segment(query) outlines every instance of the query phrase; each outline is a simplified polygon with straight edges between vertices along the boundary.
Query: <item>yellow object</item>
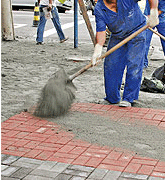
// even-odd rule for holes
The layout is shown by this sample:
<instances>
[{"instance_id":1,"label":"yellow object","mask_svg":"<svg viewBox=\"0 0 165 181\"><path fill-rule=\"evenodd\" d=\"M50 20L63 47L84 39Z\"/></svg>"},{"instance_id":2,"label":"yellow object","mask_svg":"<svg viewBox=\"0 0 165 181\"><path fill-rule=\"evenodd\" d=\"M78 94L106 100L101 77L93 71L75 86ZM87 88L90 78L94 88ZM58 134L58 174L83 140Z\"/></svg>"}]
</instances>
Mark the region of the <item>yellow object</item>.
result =
<instances>
[{"instance_id":1,"label":"yellow object","mask_svg":"<svg viewBox=\"0 0 165 181\"><path fill-rule=\"evenodd\" d=\"M34 21L39 21L40 19L40 17L38 16L34 16Z\"/></svg>"},{"instance_id":2,"label":"yellow object","mask_svg":"<svg viewBox=\"0 0 165 181\"><path fill-rule=\"evenodd\" d=\"M63 4L66 0L57 0Z\"/></svg>"},{"instance_id":3,"label":"yellow object","mask_svg":"<svg viewBox=\"0 0 165 181\"><path fill-rule=\"evenodd\" d=\"M37 27L39 23L40 18L39 15L39 7L37 3L35 5L34 12L33 25L35 27Z\"/></svg>"}]
</instances>

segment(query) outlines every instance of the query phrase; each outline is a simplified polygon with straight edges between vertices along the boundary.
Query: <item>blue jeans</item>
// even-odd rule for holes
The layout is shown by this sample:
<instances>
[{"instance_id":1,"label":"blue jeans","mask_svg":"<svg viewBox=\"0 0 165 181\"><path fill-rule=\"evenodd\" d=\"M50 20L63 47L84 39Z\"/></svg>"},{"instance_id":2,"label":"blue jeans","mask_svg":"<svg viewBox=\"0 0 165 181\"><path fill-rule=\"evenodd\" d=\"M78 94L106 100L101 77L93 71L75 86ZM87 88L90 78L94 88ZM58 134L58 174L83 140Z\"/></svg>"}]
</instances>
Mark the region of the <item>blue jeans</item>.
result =
<instances>
[{"instance_id":1,"label":"blue jeans","mask_svg":"<svg viewBox=\"0 0 165 181\"><path fill-rule=\"evenodd\" d=\"M66 39L65 38L65 36L62 30L60 22L57 8L53 6L52 8L51 15L52 13L52 17L51 19L54 25L54 27L55 27L60 40ZM47 19L45 17L45 13L44 13L42 8L47 6L41 5L40 8L40 20L37 31L37 36L36 41L39 42L43 42L43 35L45 26Z\"/></svg>"}]
</instances>

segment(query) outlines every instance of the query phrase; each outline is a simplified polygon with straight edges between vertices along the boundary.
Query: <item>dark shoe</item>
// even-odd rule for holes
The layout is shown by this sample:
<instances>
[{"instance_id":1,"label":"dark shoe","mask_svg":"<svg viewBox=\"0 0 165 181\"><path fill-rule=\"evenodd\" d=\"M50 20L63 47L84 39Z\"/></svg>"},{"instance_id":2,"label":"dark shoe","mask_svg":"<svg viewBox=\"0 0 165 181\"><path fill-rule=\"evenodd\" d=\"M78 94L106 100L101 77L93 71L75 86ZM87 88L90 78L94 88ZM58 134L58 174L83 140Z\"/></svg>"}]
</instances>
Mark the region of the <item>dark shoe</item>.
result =
<instances>
[{"instance_id":1,"label":"dark shoe","mask_svg":"<svg viewBox=\"0 0 165 181\"><path fill-rule=\"evenodd\" d=\"M43 42L37 42L36 45L43 45L45 43Z\"/></svg>"},{"instance_id":2,"label":"dark shoe","mask_svg":"<svg viewBox=\"0 0 165 181\"><path fill-rule=\"evenodd\" d=\"M66 39L60 40L60 43L62 43L68 40L70 38L68 37L64 38Z\"/></svg>"}]
</instances>

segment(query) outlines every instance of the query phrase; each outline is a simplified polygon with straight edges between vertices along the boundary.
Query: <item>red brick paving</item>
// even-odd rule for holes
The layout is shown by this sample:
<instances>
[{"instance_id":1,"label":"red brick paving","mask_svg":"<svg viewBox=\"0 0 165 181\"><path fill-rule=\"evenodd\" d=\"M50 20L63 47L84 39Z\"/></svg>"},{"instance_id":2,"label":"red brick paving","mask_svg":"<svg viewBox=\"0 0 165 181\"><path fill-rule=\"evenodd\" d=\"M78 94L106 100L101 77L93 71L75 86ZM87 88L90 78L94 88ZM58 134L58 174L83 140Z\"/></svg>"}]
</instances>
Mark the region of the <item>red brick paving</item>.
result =
<instances>
[{"instance_id":1,"label":"red brick paving","mask_svg":"<svg viewBox=\"0 0 165 181\"><path fill-rule=\"evenodd\" d=\"M138 174L142 174L149 175L151 174L154 168L154 166L142 165L138 172Z\"/></svg>"},{"instance_id":2,"label":"red brick paving","mask_svg":"<svg viewBox=\"0 0 165 181\"><path fill-rule=\"evenodd\" d=\"M139 156L130 151L119 148L111 148L106 146L102 147L98 145L93 145L85 141L80 140L76 139L74 134L71 132L67 132L61 129L60 126L55 123L45 120L38 118L34 117L28 113L23 112L20 114L16 115L1 123L1 150L2 154L6 154L25 157L38 159L43 160L55 161L72 164L85 166L89 166L97 168L102 168L117 171L148 175L156 177L160 177L165 178L165 162L158 160ZM160 129L165 129L165 110L157 110L146 108L134 108L136 107L128 108L121 108L117 106L96 104L90 103L73 103L71 110L72 111L86 112L103 116L109 117L115 121L124 121L125 124L130 124L138 120L146 124L153 125Z\"/></svg>"}]
</instances>

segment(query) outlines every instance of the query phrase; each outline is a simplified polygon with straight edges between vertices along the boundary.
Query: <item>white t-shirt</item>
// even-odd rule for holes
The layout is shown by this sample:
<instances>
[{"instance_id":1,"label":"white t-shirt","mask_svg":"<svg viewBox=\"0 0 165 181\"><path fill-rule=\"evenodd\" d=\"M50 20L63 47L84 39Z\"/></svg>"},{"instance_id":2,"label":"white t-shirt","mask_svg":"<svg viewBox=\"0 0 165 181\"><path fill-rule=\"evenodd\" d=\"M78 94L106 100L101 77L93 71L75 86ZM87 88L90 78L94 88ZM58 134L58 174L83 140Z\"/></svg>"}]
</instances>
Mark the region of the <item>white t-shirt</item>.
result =
<instances>
[{"instance_id":1,"label":"white t-shirt","mask_svg":"<svg viewBox=\"0 0 165 181\"><path fill-rule=\"evenodd\" d=\"M49 0L40 0L40 5L49 5ZM52 5L56 6L56 2L55 4L56 0L53 0L52 3Z\"/></svg>"}]
</instances>

